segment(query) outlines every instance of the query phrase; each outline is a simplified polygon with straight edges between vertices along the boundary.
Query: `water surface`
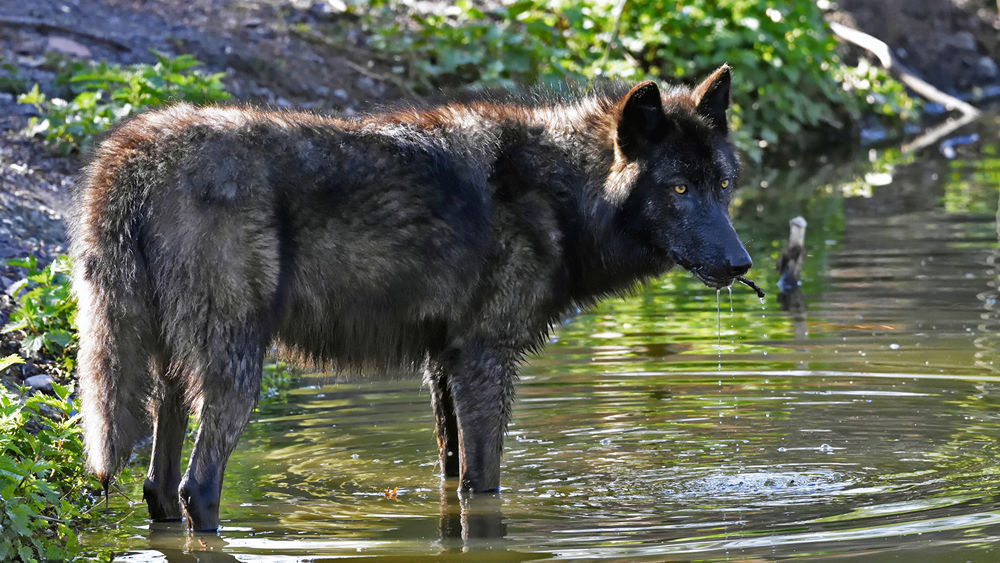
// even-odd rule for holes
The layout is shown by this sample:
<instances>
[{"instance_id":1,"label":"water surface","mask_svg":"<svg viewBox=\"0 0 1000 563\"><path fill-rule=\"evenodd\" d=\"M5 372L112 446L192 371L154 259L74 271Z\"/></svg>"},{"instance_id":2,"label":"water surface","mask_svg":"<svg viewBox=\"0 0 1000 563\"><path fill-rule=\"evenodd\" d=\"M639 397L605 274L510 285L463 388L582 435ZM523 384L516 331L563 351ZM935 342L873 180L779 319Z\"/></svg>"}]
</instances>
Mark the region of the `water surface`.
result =
<instances>
[{"instance_id":1,"label":"water surface","mask_svg":"<svg viewBox=\"0 0 1000 563\"><path fill-rule=\"evenodd\" d=\"M770 292L765 306L745 287L717 295L680 271L657 280L633 297L608 301L560 326L548 347L524 367L506 449L501 496L461 499L438 475L429 395L417 381L339 383L327 376L306 376L283 402L261 405L228 467L219 537L188 537L178 525L149 527L137 484L115 498L98 527L83 536L91 551L114 550L118 560L321 560L325 558L394 556L402 560L472 557L478 561L575 558L672 560L819 559L994 561L1000 559L1000 290L997 202L1000 188L996 118L983 126L982 141L948 162L929 150L909 160L891 151L836 165L804 164L756 175L740 193L733 213L756 261L753 277ZM774 261L787 235L787 220L800 213L808 219L808 255L799 310L785 312L777 305Z\"/></svg>"}]
</instances>

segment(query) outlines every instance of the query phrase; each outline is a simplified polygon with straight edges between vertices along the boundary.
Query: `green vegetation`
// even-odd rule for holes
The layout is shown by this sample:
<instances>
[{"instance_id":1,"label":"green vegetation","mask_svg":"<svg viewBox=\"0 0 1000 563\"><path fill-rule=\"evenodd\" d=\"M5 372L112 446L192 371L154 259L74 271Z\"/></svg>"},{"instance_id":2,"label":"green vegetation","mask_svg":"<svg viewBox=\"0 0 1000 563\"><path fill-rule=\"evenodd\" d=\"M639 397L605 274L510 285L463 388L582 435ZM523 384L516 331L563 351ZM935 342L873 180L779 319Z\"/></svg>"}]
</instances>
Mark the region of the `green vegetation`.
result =
<instances>
[{"instance_id":1,"label":"green vegetation","mask_svg":"<svg viewBox=\"0 0 1000 563\"><path fill-rule=\"evenodd\" d=\"M3 327L0 333L23 332L21 345L22 353L29 357L37 357L43 352L53 359L60 372L68 377L72 372L75 362L77 339L75 327L76 303L70 291L70 263L67 256L59 256L47 266L39 269L34 255L26 258L8 260L7 264L26 269L27 273L25 278L15 283L8 291L18 301L18 307L12 312L9 323Z\"/></svg>"},{"instance_id":2,"label":"green vegetation","mask_svg":"<svg viewBox=\"0 0 1000 563\"><path fill-rule=\"evenodd\" d=\"M262 376L260 398L261 402L272 402L284 400L288 390L298 381L299 374L288 367L286 362L278 361L264 365Z\"/></svg>"},{"instance_id":3,"label":"green vegetation","mask_svg":"<svg viewBox=\"0 0 1000 563\"><path fill-rule=\"evenodd\" d=\"M84 470L78 415L79 401L71 398L71 389L53 382L54 396L36 393L21 401L0 386L0 560L42 561L68 558L79 549L77 538L69 524L78 525L87 516L81 508L92 504L92 493L100 484ZM22 360L15 355L0 359L0 372Z\"/></svg>"},{"instance_id":4,"label":"green vegetation","mask_svg":"<svg viewBox=\"0 0 1000 563\"><path fill-rule=\"evenodd\" d=\"M376 49L390 56L396 68L420 91L463 86L482 88L541 83L556 85L568 80L582 83L598 77L632 80L654 77L673 82L693 82L703 78L725 61L733 65L735 73L732 118L737 143L756 158L766 145L790 140L804 130L846 126L866 114L890 117L893 123L914 113L914 103L897 83L880 70L867 64L853 69L842 64L834 53L835 45L815 1L697 0L682 3L662 0L600 1L594 0L545 2L521 0L485 11L466 1L456 3L442 14L421 14L399 0L383 0L363 15Z\"/></svg>"},{"instance_id":5,"label":"green vegetation","mask_svg":"<svg viewBox=\"0 0 1000 563\"><path fill-rule=\"evenodd\" d=\"M76 63L68 65L60 71L54 83L67 86L75 95L72 100L45 97L36 84L30 91L19 96L17 102L35 105L43 118L32 118L28 126L29 135L41 134L65 155L86 148L93 136L109 128L114 122L147 108L159 106L171 101L187 101L198 105L224 100L230 97L221 80L224 74L206 74L193 68L201 63L188 54L171 59L153 50L157 61L155 65L142 64L123 67L104 63Z\"/></svg>"},{"instance_id":6,"label":"green vegetation","mask_svg":"<svg viewBox=\"0 0 1000 563\"><path fill-rule=\"evenodd\" d=\"M18 397L0 387L0 560L40 561L69 558L78 552L79 547L74 529L87 519L86 508L94 502L99 483L85 471L79 419L79 399L72 394L73 387L53 382L54 396L39 393ZM48 265L40 268L34 256L22 259L9 260L8 264L26 269L26 276L8 290L18 302L9 323L2 329L3 333L22 332L21 352L40 363L53 364L67 380L73 372L77 348L76 303L70 291L70 259L61 255ZM262 401L280 401L298 376L282 362L265 365L261 389ZM25 362L19 355L0 358L0 375L10 367ZM125 476L124 481L136 481L134 477Z\"/></svg>"}]
</instances>

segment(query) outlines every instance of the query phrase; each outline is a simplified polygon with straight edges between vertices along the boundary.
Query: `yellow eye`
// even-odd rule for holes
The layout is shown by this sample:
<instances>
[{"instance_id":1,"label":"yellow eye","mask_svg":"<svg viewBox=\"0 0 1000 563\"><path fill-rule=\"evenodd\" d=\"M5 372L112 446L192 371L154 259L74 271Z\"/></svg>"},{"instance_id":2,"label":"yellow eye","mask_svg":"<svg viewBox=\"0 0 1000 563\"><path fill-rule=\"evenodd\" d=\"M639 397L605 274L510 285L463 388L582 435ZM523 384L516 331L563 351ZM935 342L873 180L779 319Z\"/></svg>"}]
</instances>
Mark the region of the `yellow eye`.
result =
<instances>
[{"instance_id":1,"label":"yellow eye","mask_svg":"<svg viewBox=\"0 0 1000 563\"><path fill-rule=\"evenodd\" d=\"M678 184L673 187L674 191L679 194L683 194L686 193L687 189L687 185L683 184Z\"/></svg>"},{"instance_id":2,"label":"yellow eye","mask_svg":"<svg viewBox=\"0 0 1000 563\"><path fill-rule=\"evenodd\" d=\"M722 179L721 186L724 189L729 187L730 183L731 182L727 179L723 180Z\"/></svg>"}]
</instances>

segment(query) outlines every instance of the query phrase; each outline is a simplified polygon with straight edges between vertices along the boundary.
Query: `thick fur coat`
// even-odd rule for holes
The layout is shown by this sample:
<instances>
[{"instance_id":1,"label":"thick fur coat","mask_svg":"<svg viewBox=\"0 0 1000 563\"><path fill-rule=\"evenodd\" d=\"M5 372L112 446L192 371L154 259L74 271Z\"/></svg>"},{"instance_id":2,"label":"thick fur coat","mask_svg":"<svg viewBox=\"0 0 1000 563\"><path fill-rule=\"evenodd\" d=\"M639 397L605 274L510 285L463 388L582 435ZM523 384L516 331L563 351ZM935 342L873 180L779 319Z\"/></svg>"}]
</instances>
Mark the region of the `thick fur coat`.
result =
<instances>
[{"instance_id":1,"label":"thick fur coat","mask_svg":"<svg viewBox=\"0 0 1000 563\"><path fill-rule=\"evenodd\" d=\"M679 263L713 286L728 285L751 264L728 220L727 203L740 169L726 137L730 71L724 66L695 89L612 86L556 103L479 102L395 111L349 121L310 114L179 104L129 119L101 143L76 192L72 236L80 331L79 370L88 465L106 484L117 473L136 441L153 430L154 452L144 492L153 520L187 518L194 530L215 530L224 467L256 403L264 354L275 340L292 354L336 368L376 372L419 366L431 390L442 468L471 491L497 490L503 437L510 417L518 361L542 344L551 324L578 307L630 287ZM189 412L201 421L194 449L182 479L181 446Z\"/></svg>"}]
</instances>

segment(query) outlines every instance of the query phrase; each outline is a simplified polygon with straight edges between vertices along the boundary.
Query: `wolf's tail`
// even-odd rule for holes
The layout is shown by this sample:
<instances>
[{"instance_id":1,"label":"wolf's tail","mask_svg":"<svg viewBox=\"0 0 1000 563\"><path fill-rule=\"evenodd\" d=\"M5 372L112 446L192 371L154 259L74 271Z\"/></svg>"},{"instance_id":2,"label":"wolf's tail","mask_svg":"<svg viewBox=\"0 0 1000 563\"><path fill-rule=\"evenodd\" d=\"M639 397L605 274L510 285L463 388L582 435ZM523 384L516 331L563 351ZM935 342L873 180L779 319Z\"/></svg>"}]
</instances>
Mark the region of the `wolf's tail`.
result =
<instances>
[{"instance_id":1,"label":"wolf's tail","mask_svg":"<svg viewBox=\"0 0 1000 563\"><path fill-rule=\"evenodd\" d=\"M99 156L85 172L76 194L71 234L74 263L73 286L78 302L79 348L77 366L82 406L82 422L87 465L106 488L121 468L135 442L149 433L148 403L153 384L150 372L156 338L151 328L156 316L150 304L149 273L140 251L142 190L129 189L119 166Z\"/></svg>"}]
</instances>

